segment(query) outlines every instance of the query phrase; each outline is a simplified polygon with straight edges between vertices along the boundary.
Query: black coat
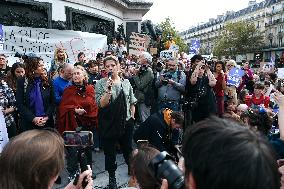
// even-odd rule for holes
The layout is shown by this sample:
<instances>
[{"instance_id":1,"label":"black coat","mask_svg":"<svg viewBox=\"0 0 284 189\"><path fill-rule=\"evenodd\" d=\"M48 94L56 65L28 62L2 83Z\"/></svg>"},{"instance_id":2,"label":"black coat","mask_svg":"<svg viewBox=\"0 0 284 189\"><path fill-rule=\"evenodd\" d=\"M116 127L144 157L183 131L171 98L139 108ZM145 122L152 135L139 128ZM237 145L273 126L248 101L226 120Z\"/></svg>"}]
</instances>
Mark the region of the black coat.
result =
<instances>
[{"instance_id":1,"label":"black coat","mask_svg":"<svg viewBox=\"0 0 284 189\"><path fill-rule=\"evenodd\" d=\"M25 78L19 78L17 82L16 104L20 115L20 126L23 131L25 131L37 128L43 128L33 124L32 120L36 117L34 114L34 109L31 109L29 105L30 104L29 95L30 97L30 92L32 88L32 84L30 83L29 82L25 90ZM52 127L54 126L53 115L55 108L54 90L52 81L50 79L49 82L49 87L43 87L41 84L41 90L43 101L44 106L44 110L48 117L49 118L45 126L46 127Z\"/></svg>"},{"instance_id":2,"label":"black coat","mask_svg":"<svg viewBox=\"0 0 284 189\"><path fill-rule=\"evenodd\" d=\"M160 110L158 113L153 114L146 119L138 128L134 133L133 137L136 144L138 140L148 140L150 145L155 147L156 148L160 151L166 151L170 152L172 150L173 146L177 144L178 142L178 137L179 133L178 130L171 130L164 120L163 114ZM168 136L169 138L166 137Z\"/></svg>"}]
</instances>

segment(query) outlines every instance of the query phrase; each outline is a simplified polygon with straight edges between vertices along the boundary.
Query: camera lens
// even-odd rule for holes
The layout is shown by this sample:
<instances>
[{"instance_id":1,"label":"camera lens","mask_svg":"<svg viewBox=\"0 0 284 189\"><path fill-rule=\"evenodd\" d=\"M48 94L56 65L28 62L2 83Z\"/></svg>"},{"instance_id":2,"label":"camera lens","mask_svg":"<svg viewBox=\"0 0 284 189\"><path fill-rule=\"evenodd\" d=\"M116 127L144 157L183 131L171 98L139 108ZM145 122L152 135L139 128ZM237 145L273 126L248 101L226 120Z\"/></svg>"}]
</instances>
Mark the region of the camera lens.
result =
<instances>
[{"instance_id":1,"label":"camera lens","mask_svg":"<svg viewBox=\"0 0 284 189\"><path fill-rule=\"evenodd\" d=\"M154 174L156 178L156 179L160 180L164 178L167 179L169 185L169 189L184 189L184 176L180 169L178 167L174 162L172 159L173 159L166 151L162 152L152 159L152 160L149 165Z\"/></svg>"}]
</instances>

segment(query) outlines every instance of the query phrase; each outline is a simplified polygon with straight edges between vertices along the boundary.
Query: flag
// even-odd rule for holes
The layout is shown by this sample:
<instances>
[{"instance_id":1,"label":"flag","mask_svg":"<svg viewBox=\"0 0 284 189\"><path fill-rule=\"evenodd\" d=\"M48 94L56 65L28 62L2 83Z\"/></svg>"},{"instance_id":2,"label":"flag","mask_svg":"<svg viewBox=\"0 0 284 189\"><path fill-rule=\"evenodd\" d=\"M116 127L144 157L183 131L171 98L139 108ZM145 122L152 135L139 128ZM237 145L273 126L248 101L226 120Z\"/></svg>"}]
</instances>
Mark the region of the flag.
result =
<instances>
[{"instance_id":1,"label":"flag","mask_svg":"<svg viewBox=\"0 0 284 189\"><path fill-rule=\"evenodd\" d=\"M191 41L191 42L189 54L198 54L201 44L200 45L200 40L196 39L192 40Z\"/></svg>"}]
</instances>

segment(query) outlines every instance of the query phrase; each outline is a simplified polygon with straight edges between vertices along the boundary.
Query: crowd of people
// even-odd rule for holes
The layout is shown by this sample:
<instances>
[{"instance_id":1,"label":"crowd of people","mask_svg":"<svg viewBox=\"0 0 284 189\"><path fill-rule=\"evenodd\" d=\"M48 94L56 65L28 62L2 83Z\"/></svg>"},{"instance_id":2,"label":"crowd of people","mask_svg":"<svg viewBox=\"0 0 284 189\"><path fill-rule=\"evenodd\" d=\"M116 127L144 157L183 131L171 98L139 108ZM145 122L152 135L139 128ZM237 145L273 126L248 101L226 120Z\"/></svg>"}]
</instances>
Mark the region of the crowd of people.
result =
<instances>
[{"instance_id":1,"label":"crowd of people","mask_svg":"<svg viewBox=\"0 0 284 189\"><path fill-rule=\"evenodd\" d=\"M158 181L146 170L150 160L161 151L167 151L179 162L179 148L182 144L184 160L183 168L188 188L280 188L280 181L278 177L277 160L284 159L284 141L283 120L284 102L284 80L278 78L275 70L268 72L261 69L252 69L248 61L243 61L240 66L233 60L204 59L201 55L194 55L190 60L182 53L177 57L166 59L155 57L146 52L135 55L128 55L124 46L120 44L119 48L112 45L107 52L98 54L95 60L88 60L84 52L79 52L77 62L69 62L67 51L57 48L49 70L45 69L43 59L33 54L24 55L22 63L16 62L9 69L6 55L0 53L0 92L1 96L0 104L5 120L8 136L11 141L4 149L0 157L0 168L8 172L0 172L0 185L4 188L14 188L19 185L23 188L49 188L59 176L64 164L64 148L61 136L66 131L92 131L95 145L84 148L88 164L92 167L92 151L103 151L105 155L105 168L109 175L109 189L116 189L116 157L117 151L121 151L128 167L128 173L135 178L136 188L139 184L141 189L160 188L167 188L166 182ZM78 147L68 146L65 149L69 179L73 180L78 170ZM227 83L232 68L239 68L245 72L239 85L231 85ZM25 179L25 174L20 174L16 163L25 164L29 180ZM91 173L87 171L80 176L81 182L88 174L89 188L92 184ZM133 154L133 141L139 146L141 142L147 141L147 146L142 146ZM58 132L51 132L46 128L55 128ZM47 145L45 139L52 142L52 146ZM15 185L7 180L15 178ZM54 162L54 167L45 167ZM24 159L25 154L32 157Z\"/></svg>"}]
</instances>

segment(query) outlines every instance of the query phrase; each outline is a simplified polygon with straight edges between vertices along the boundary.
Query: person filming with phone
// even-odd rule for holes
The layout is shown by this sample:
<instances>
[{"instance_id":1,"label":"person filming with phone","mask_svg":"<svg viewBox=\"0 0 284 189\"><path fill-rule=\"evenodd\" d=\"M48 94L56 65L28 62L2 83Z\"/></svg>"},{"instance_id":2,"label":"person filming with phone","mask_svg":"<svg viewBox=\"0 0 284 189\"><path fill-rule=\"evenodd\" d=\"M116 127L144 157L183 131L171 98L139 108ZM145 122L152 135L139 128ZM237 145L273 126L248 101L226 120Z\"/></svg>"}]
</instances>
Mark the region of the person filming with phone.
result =
<instances>
[{"instance_id":1,"label":"person filming with phone","mask_svg":"<svg viewBox=\"0 0 284 189\"><path fill-rule=\"evenodd\" d=\"M92 85L88 85L88 78L86 72L82 66L75 66L72 73L72 85L65 89L59 107L58 131L62 134L65 131L92 131L97 125L97 120L98 108L94 98L95 94L94 89ZM66 154L67 162L67 168L69 175L70 180L74 179L75 175L78 170L76 156L77 158L78 149L79 147L70 146L66 147L67 151L67 156ZM85 149L88 165L92 166L92 155L91 146L87 146Z\"/></svg>"},{"instance_id":2,"label":"person filming with phone","mask_svg":"<svg viewBox=\"0 0 284 189\"><path fill-rule=\"evenodd\" d=\"M0 189L51 189L60 173L64 167L64 145L62 137L54 130L32 130L24 132L14 138L6 145L1 154L0 159ZM71 181L64 189L93 189L92 171L89 167L89 169L80 174L76 186ZM87 183L85 187L82 186L83 182Z\"/></svg>"}]
</instances>

